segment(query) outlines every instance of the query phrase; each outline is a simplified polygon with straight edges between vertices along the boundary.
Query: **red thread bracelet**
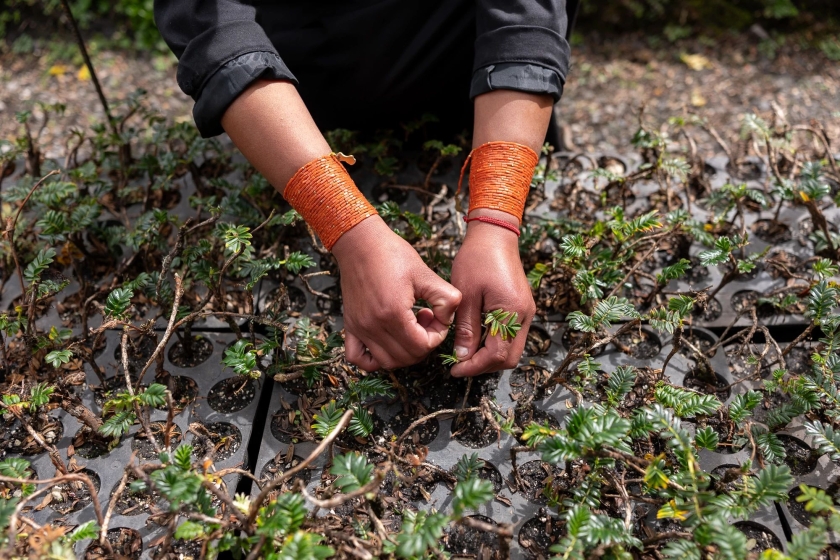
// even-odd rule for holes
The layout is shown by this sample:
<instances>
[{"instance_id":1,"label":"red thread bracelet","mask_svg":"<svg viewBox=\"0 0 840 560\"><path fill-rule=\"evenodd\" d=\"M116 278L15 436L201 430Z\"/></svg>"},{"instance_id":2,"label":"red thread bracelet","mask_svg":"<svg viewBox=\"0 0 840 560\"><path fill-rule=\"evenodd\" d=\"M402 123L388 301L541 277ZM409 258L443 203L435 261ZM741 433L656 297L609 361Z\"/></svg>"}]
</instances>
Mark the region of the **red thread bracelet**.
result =
<instances>
[{"instance_id":1,"label":"red thread bracelet","mask_svg":"<svg viewBox=\"0 0 840 560\"><path fill-rule=\"evenodd\" d=\"M506 229L514 233L518 236L522 235L521 234L520 230L515 226L503 220L486 216L480 216L472 218L468 218L467 216L464 216L464 221L468 223L472 221L478 221L498 226Z\"/></svg>"}]
</instances>

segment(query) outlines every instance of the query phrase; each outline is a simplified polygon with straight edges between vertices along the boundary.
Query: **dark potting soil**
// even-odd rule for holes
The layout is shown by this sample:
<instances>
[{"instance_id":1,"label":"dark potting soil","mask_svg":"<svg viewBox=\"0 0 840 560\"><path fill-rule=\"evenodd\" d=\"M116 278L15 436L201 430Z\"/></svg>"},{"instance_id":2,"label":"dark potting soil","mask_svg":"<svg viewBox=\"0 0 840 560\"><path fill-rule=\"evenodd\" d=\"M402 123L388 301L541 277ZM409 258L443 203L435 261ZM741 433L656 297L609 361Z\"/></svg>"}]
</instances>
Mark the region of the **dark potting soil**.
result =
<instances>
[{"instance_id":1,"label":"dark potting soil","mask_svg":"<svg viewBox=\"0 0 840 560\"><path fill-rule=\"evenodd\" d=\"M495 466L484 460L484 466L481 467L478 472L478 478L489 481L493 484L494 493L497 494L502 490L503 479L501 474Z\"/></svg>"},{"instance_id":2,"label":"dark potting soil","mask_svg":"<svg viewBox=\"0 0 840 560\"><path fill-rule=\"evenodd\" d=\"M727 163L726 171L731 175L739 179L746 181L758 181L763 175L763 168L758 162L751 160L744 160L740 161Z\"/></svg>"},{"instance_id":3,"label":"dark potting soil","mask_svg":"<svg viewBox=\"0 0 840 560\"><path fill-rule=\"evenodd\" d=\"M737 428L734 426L721 420L719 416L712 416L699 423L698 427L703 427L707 426L712 428L718 436L719 442L718 446L715 451L721 454L733 454L741 450L747 443L746 438L736 435Z\"/></svg>"},{"instance_id":4,"label":"dark potting soil","mask_svg":"<svg viewBox=\"0 0 840 560\"><path fill-rule=\"evenodd\" d=\"M812 366L813 362L811 358L812 353L811 349L797 346L790 350L790 351L785 357L785 361L788 371L794 375L800 375L808 373L812 371Z\"/></svg>"},{"instance_id":5,"label":"dark potting soil","mask_svg":"<svg viewBox=\"0 0 840 560\"><path fill-rule=\"evenodd\" d=\"M742 290L733 294L730 301L733 311L739 314L748 314L752 308L756 309L757 318L767 318L774 315L775 311L772 305L765 303L758 304L758 301L761 296L758 292L751 290Z\"/></svg>"},{"instance_id":6,"label":"dark potting soil","mask_svg":"<svg viewBox=\"0 0 840 560\"><path fill-rule=\"evenodd\" d=\"M340 290L338 286L330 286L330 287L320 291L324 294L329 297L319 296L316 299L316 306L320 312L326 315L340 314L342 306L342 298Z\"/></svg>"},{"instance_id":7,"label":"dark potting soil","mask_svg":"<svg viewBox=\"0 0 840 560\"><path fill-rule=\"evenodd\" d=\"M129 474L124 488L120 495L114 502L114 511L118 514L128 516L132 516L142 514L148 514L155 510L161 511L166 509L166 506L161 506L162 497L156 493L152 493L147 489L142 491L134 492L131 489L131 483L137 479L134 475ZM111 494L112 501L117 487L115 486Z\"/></svg>"},{"instance_id":8,"label":"dark potting soil","mask_svg":"<svg viewBox=\"0 0 840 560\"><path fill-rule=\"evenodd\" d=\"M709 276L710 272L707 266L702 265L699 258L695 256L689 257L690 265L684 278L686 282L693 286L706 280Z\"/></svg>"},{"instance_id":9,"label":"dark potting soil","mask_svg":"<svg viewBox=\"0 0 840 560\"><path fill-rule=\"evenodd\" d=\"M638 359L650 359L658 355L661 349L661 343L656 335L645 330L632 329L616 337L620 343L629 348L629 355Z\"/></svg>"},{"instance_id":10,"label":"dark potting soil","mask_svg":"<svg viewBox=\"0 0 840 560\"><path fill-rule=\"evenodd\" d=\"M709 351L716 341L713 335L702 331L690 330L682 333L682 338L690 343L708 358L714 356L716 352L710 355ZM694 350L683 344L678 351L683 356L690 359L697 359Z\"/></svg>"},{"instance_id":11,"label":"dark potting soil","mask_svg":"<svg viewBox=\"0 0 840 560\"><path fill-rule=\"evenodd\" d=\"M166 373L164 379L156 378L155 382L163 384L170 390L172 397L173 405L176 411L182 410L196 399L198 395L198 386L195 380L189 376L173 375ZM167 410L167 404L162 405L164 406L156 407L160 410Z\"/></svg>"},{"instance_id":12,"label":"dark potting soil","mask_svg":"<svg viewBox=\"0 0 840 560\"><path fill-rule=\"evenodd\" d=\"M747 536L747 552L759 554L768 549L772 549L782 551L783 549L782 544L778 537L767 528L759 523L748 521L741 521L734 523L734 526Z\"/></svg>"},{"instance_id":13,"label":"dark potting soil","mask_svg":"<svg viewBox=\"0 0 840 560\"><path fill-rule=\"evenodd\" d=\"M110 452L111 448L111 441L107 438L93 431L88 426L82 426L73 437L73 445L75 454L87 459L93 459L104 455Z\"/></svg>"},{"instance_id":14,"label":"dark potting soil","mask_svg":"<svg viewBox=\"0 0 840 560\"><path fill-rule=\"evenodd\" d=\"M415 427L406 440L416 445L429 445L437 436L440 429L438 418L432 418ZM422 414L410 415L400 411L393 417L388 422L389 435L400 437L411 424L423 415Z\"/></svg>"},{"instance_id":15,"label":"dark potting soil","mask_svg":"<svg viewBox=\"0 0 840 560\"><path fill-rule=\"evenodd\" d=\"M202 558L202 542L199 540L191 540L173 539L167 551L161 550L159 544L155 549L155 558L158 560L194 560Z\"/></svg>"},{"instance_id":16,"label":"dark potting soil","mask_svg":"<svg viewBox=\"0 0 840 560\"><path fill-rule=\"evenodd\" d=\"M428 502L437 486L441 481L440 475L436 472L423 466L417 467L399 466L399 476L392 470L387 473L380 487L383 496L403 499L411 502L420 503Z\"/></svg>"},{"instance_id":17,"label":"dark potting soil","mask_svg":"<svg viewBox=\"0 0 840 560\"><path fill-rule=\"evenodd\" d=\"M149 336L142 336L139 341L132 340L130 336L128 340L127 358L129 373L133 376L139 373L146 364L153 353L157 345L157 341L153 338ZM118 344L114 352L114 359L118 365L120 363L119 371L122 371L121 365L122 363L122 345Z\"/></svg>"},{"instance_id":18,"label":"dark potting soil","mask_svg":"<svg viewBox=\"0 0 840 560\"><path fill-rule=\"evenodd\" d=\"M288 410L281 408L272 415L270 425L271 432L274 438L283 443L290 444L308 440L307 433L300 423L300 416L297 410Z\"/></svg>"},{"instance_id":19,"label":"dark potting soil","mask_svg":"<svg viewBox=\"0 0 840 560\"><path fill-rule=\"evenodd\" d=\"M294 454L291 458L284 456L280 456L276 457L264 465L260 473L260 486L264 486L284 473L300 464L304 459ZM278 491L286 491L292 487L296 480L300 480L306 486L311 480L311 472L308 468L304 468L282 484Z\"/></svg>"},{"instance_id":20,"label":"dark potting soil","mask_svg":"<svg viewBox=\"0 0 840 560\"><path fill-rule=\"evenodd\" d=\"M90 490L87 484L75 480L59 484L53 487L50 493L51 500L49 504L50 508L62 515L64 515L81 510L86 506L92 502L91 497ZM97 492L101 489L101 482L99 477L96 473L89 469L83 469L78 473L88 476Z\"/></svg>"},{"instance_id":21,"label":"dark potting soil","mask_svg":"<svg viewBox=\"0 0 840 560\"><path fill-rule=\"evenodd\" d=\"M205 337L200 335L192 335L191 355L187 355L184 346L181 341L177 341L173 344L168 353L169 360L175 365L182 368L189 368L194 367L206 361L213 354L213 345L211 341Z\"/></svg>"},{"instance_id":22,"label":"dark potting soil","mask_svg":"<svg viewBox=\"0 0 840 560\"><path fill-rule=\"evenodd\" d=\"M543 560L552 556L550 548L561 540L565 532L565 525L559 518L550 515L542 508L537 516L525 522L518 533L518 542L529 558Z\"/></svg>"},{"instance_id":23,"label":"dark potting soil","mask_svg":"<svg viewBox=\"0 0 840 560\"><path fill-rule=\"evenodd\" d=\"M794 254L784 250L776 250L769 255L764 261L766 270L772 278L791 278L793 274L800 274L807 273L808 267L803 265L803 260Z\"/></svg>"},{"instance_id":24,"label":"dark potting soil","mask_svg":"<svg viewBox=\"0 0 840 560\"><path fill-rule=\"evenodd\" d=\"M363 438L352 435L349 431L345 430L336 440L338 446L345 449L363 452L370 446L372 442L384 443L383 439L386 429L386 424L373 409L368 409L373 420L373 429L369 436Z\"/></svg>"},{"instance_id":25,"label":"dark potting soil","mask_svg":"<svg viewBox=\"0 0 840 560\"><path fill-rule=\"evenodd\" d=\"M799 476L807 474L811 472L816 468L819 456L813 451L809 445L800 439L786 434L777 434L777 437L781 442L785 449L786 456L784 461L790 468L792 475Z\"/></svg>"},{"instance_id":26,"label":"dark potting soil","mask_svg":"<svg viewBox=\"0 0 840 560\"><path fill-rule=\"evenodd\" d=\"M764 241L771 244L777 244L787 242L792 239L792 233L790 227L783 223L775 221L771 219L764 219L756 221L752 224L751 229L755 236Z\"/></svg>"},{"instance_id":27,"label":"dark potting soil","mask_svg":"<svg viewBox=\"0 0 840 560\"><path fill-rule=\"evenodd\" d=\"M705 322L709 322L717 320L722 314L722 306L720 302L716 297L714 299L707 301L705 307L695 306L692 311L691 314L693 318Z\"/></svg>"},{"instance_id":28,"label":"dark potting soil","mask_svg":"<svg viewBox=\"0 0 840 560\"><path fill-rule=\"evenodd\" d=\"M132 440L132 449L136 450L138 457L148 460L156 460L158 456L152 443L146 435L142 435L138 432ZM166 422L154 422L149 425L152 436L160 448L164 450L165 444L165 438ZM180 429L177 425L173 424L170 429L169 438L170 448L175 449L182 439L182 434Z\"/></svg>"},{"instance_id":29,"label":"dark potting soil","mask_svg":"<svg viewBox=\"0 0 840 560\"><path fill-rule=\"evenodd\" d=\"M571 350L572 346L577 343L582 339L586 337L593 338L593 335L568 328L566 328L561 336L561 342L563 346L567 351ZM591 355L596 356L604 351L602 346L592 352Z\"/></svg>"},{"instance_id":30,"label":"dark potting soil","mask_svg":"<svg viewBox=\"0 0 840 560\"><path fill-rule=\"evenodd\" d=\"M381 204L385 202L390 201L401 204L407 201L409 197L409 191L402 189L395 188L385 183L381 183L373 187L371 194L372 199Z\"/></svg>"},{"instance_id":31,"label":"dark potting soil","mask_svg":"<svg viewBox=\"0 0 840 560\"><path fill-rule=\"evenodd\" d=\"M217 422L206 424L196 423L190 424L190 430L194 435L192 441L194 457L210 457L217 462L224 460L232 456L240 448L242 441L242 433L235 425L225 422Z\"/></svg>"},{"instance_id":32,"label":"dark potting soil","mask_svg":"<svg viewBox=\"0 0 840 560\"><path fill-rule=\"evenodd\" d=\"M453 523L444 530L443 539L444 549L451 554L453 558L473 558L485 560L503 560L500 554L498 538L494 533L469 527L459 523ZM494 520L482 515L473 515L467 517L492 525L498 525Z\"/></svg>"},{"instance_id":33,"label":"dark potting soil","mask_svg":"<svg viewBox=\"0 0 840 560\"><path fill-rule=\"evenodd\" d=\"M114 553L113 555L109 554L106 549L95 540L87 548L85 554L85 560L112 560L116 559L125 560L136 560L140 558L143 548L142 539L139 533L132 529L123 527L108 529L106 537L110 543Z\"/></svg>"},{"instance_id":34,"label":"dark potting soil","mask_svg":"<svg viewBox=\"0 0 840 560\"><path fill-rule=\"evenodd\" d=\"M732 493L744 490L745 482L744 474L739 465L733 464L725 464L714 468L711 472L712 476L716 478L714 485L718 492ZM750 476L754 478L754 475L747 475Z\"/></svg>"},{"instance_id":35,"label":"dark potting soil","mask_svg":"<svg viewBox=\"0 0 840 560\"><path fill-rule=\"evenodd\" d=\"M757 278L763 269L763 264L759 262L756 264L752 270L746 273L739 274L735 279L738 281L744 282L754 280ZM724 275L728 273L732 270L733 266L730 261L726 261L718 266L719 271Z\"/></svg>"},{"instance_id":36,"label":"dark potting soil","mask_svg":"<svg viewBox=\"0 0 840 560\"><path fill-rule=\"evenodd\" d=\"M106 378L102 385L93 387L94 391L94 400L97 405L102 406L106 401L111 399L117 394L126 391L126 384L125 375L118 374L111 377ZM130 377L132 384L136 384L136 376L132 375ZM145 385L141 385L141 388L145 388Z\"/></svg>"},{"instance_id":37,"label":"dark potting soil","mask_svg":"<svg viewBox=\"0 0 840 560\"><path fill-rule=\"evenodd\" d=\"M568 489L568 485L563 468L540 461L535 460L524 463L517 468L519 478L524 486L520 491L530 502L540 505L548 504L547 492L558 495ZM516 480L511 473L511 484L516 487Z\"/></svg>"},{"instance_id":38,"label":"dark potting soil","mask_svg":"<svg viewBox=\"0 0 840 560\"><path fill-rule=\"evenodd\" d=\"M514 416L516 426L523 430L533 422L542 426L548 425L551 429L561 429L561 423L552 414L536 408L532 405L524 406L519 406L515 407ZM520 432L516 437L520 444L527 445L527 440L523 439Z\"/></svg>"},{"instance_id":39,"label":"dark potting soil","mask_svg":"<svg viewBox=\"0 0 840 560\"><path fill-rule=\"evenodd\" d=\"M550 371L539 366L533 365L527 365L515 369L511 374L509 381L512 400L516 401L524 399L527 400L532 397L536 399L542 399L552 394L556 386L546 391L542 387L545 381L549 379L551 375Z\"/></svg>"},{"instance_id":40,"label":"dark potting soil","mask_svg":"<svg viewBox=\"0 0 840 560\"><path fill-rule=\"evenodd\" d=\"M535 325L531 325L527 336L525 350L525 356L531 357L541 355L546 353L551 345L551 339L547 331L541 327Z\"/></svg>"},{"instance_id":41,"label":"dark potting soil","mask_svg":"<svg viewBox=\"0 0 840 560\"><path fill-rule=\"evenodd\" d=\"M282 285L269 292L266 303L266 308L270 311L277 313L284 311L301 312L305 309L307 300L306 294L297 287Z\"/></svg>"},{"instance_id":42,"label":"dark potting soil","mask_svg":"<svg viewBox=\"0 0 840 560\"><path fill-rule=\"evenodd\" d=\"M41 446L18 421L14 420L11 426L4 431L0 438L2 445L8 452L20 454L26 456L36 455L46 451ZM54 444L62 438L64 431L63 424L60 419L47 415L39 415L30 420L30 425L43 439L47 444Z\"/></svg>"},{"instance_id":43,"label":"dark potting soil","mask_svg":"<svg viewBox=\"0 0 840 560\"><path fill-rule=\"evenodd\" d=\"M218 382L209 390L207 399L210 407L217 412L226 413L232 413L243 409L249 405L255 397L256 393L256 382L252 379L241 377L229 377Z\"/></svg>"},{"instance_id":44,"label":"dark potting soil","mask_svg":"<svg viewBox=\"0 0 840 560\"><path fill-rule=\"evenodd\" d=\"M499 436L494 426L479 412L463 413L456 416L453 420L451 425L452 435L457 441L466 446L474 449L478 449L486 447L497 441Z\"/></svg>"},{"instance_id":45,"label":"dark potting soil","mask_svg":"<svg viewBox=\"0 0 840 560\"><path fill-rule=\"evenodd\" d=\"M714 381L709 378L699 367L695 367L685 377L683 381L683 386L705 394L714 395L722 402L725 402L729 397L731 393L731 388L728 381L719 374L714 373Z\"/></svg>"}]
</instances>

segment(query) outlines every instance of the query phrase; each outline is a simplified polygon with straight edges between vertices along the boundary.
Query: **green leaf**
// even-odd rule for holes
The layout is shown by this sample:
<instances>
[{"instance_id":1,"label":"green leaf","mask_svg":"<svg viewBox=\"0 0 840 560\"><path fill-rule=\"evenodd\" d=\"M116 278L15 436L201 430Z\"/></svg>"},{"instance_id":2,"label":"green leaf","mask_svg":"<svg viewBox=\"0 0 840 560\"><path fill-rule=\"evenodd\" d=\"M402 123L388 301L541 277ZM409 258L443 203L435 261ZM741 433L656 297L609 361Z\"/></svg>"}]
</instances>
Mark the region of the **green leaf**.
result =
<instances>
[{"instance_id":1,"label":"green leaf","mask_svg":"<svg viewBox=\"0 0 840 560\"><path fill-rule=\"evenodd\" d=\"M204 527L200 524L196 522L187 520L178 526L174 532L174 536L176 539L187 540L192 540L200 538L205 535Z\"/></svg>"},{"instance_id":2,"label":"green leaf","mask_svg":"<svg viewBox=\"0 0 840 560\"><path fill-rule=\"evenodd\" d=\"M344 493L349 493L365 486L373 480L373 473L374 467L369 461L366 456L354 452L341 455L335 457L333 465L330 470L331 475L338 476L333 485L338 488Z\"/></svg>"},{"instance_id":3,"label":"green leaf","mask_svg":"<svg viewBox=\"0 0 840 560\"><path fill-rule=\"evenodd\" d=\"M314 415L315 421L311 427L321 438L325 438L336 428L344 413L344 409L336 407L336 402L333 400L326 405L322 406L319 413Z\"/></svg>"},{"instance_id":4,"label":"green leaf","mask_svg":"<svg viewBox=\"0 0 840 560\"><path fill-rule=\"evenodd\" d=\"M55 350L50 352L45 356L45 360L51 365L55 368L57 368L64 364L69 362L73 355L71 350L64 349L66 350Z\"/></svg>"},{"instance_id":5,"label":"green leaf","mask_svg":"<svg viewBox=\"0 0 840 560\"><path fill-rule=\"evenodd\" d=\"M806 433L813 438L813 444L819 454L827 454L832 461L840 461L840 431L835 430L829 423L824 424L818 420L804 422Z\"/></svg>"},{"instance_id":6,"label":"green leaf","mask_svg":"<svg viewBox=\"0 0 840 560\"><path fill-rule=\"evenodd\" d=\"M124 320L127 316L128 311L131 304L130 300L134 295L133 291L127 288L120 287L113 290L106 299L104 311L106 317L120 320Z\"/></svg>"},{"instance_id":7,"label":"green leaf","mask_svg":"<svg viewBox=\"0 0 840 560\"><path fill-rule=\"evenodd\" d=\"M167 389L164 385L157 383L153 383L144 391L138 394L138 398L143 404L147 406L160 408L166 405L166 401L165 394Z\"/></svg>"},{"instance_id":8,"label":"green leaf","mask_svg":"<svg viewBox=\"0 0 840 560\"><path fill-rule=\"evenodd\" d=\"M373 432L374 426L374 421L372 416L368 410L362 407L359 407L354 410L354 414L348 425L348 431L353 435L360 438L367 438Z\"/></svg>"},{"instance_id":9,"label":"green leaf","mask_svg":"<svg viewBox=\"0 0 840 560\"><path fill-rule=\"evenodd\" d=\"M275 539L281 536L292 534L302 526L307 514L304 498L300 494L292 493L284 493L264 507L260 508L257 518L257 534L267 536Z\"/></svg>"},{"instance_id":10,"label":"green leaf","mask_svg":"<svg viewBox=\"0 0 840 560\"><path fill-rule=\"evenodd\" d=\"M316 263L313 258L306 254L296 251L289 255L284 264L287 270L288 270L294 274L298 274L302 269L314 266Z\"/></svg>"},{"instance_id":11,"label":"green leaf","mask_svg":"<svg viewBox=\"0 0 840 560\"><path fill-rule=\"evenodd\" d=\"M470 456L463 455L457 462L453 469L453 473L458 481L464 481L478 476L479 471L485 466L484 460L480 459L478 453L474 452Z\"/></svg>"},{"instance_id":12,"label":"green leaf","mask_svg":"<svg viewBox=\"0 0 840 560\"><path fill-rule=\"evenodd\" d=\"M549 269L547 265L543 263L536 263L531 271L528 272L527 277L530 285L533 290L538 290L543 277L546 275Z\"/></svg>"},{"instance_id":13,"label":"green leaf","mask_svg":"<svg viewBox=\"0 0 840 560\"><path fill-rule=\"evenodd\" d=\"M698 429L695 436L695 442L698 447L707 449L711 451L715 451L719 444L719 438L717 433L709 426Z\"/></svg>"},{"instance_id":14,"label":"green leaf","mask_svg":"<svg viewBox=\"0 0 840 560\"><path fill-rule=\"evenodd\" d=\"M322 560L331 557L335 554L335 550L331 547L319 544L323 537L320 535L302 531L294 534L285 541L282 548L276 556L276 560Z\"/></svg>"},{"instance_id":15,"label":"green leaf","mask_svg":"<svg viewBox=\"0 0 840 560\"><path fill-rule=\"evenodd\" d=\"M399 558L410 559L421 556L430 548L436 548L448 519L446 515L439 513L430 513L421 510L416 512L405 510L403 516L403 522L402 529L397 536L397 547L395 551Z\"/></svg>"},{"instance_id":16,"label":"green leaf","mask_svg":"<svg viewBox=\"0 0 840 560\"><path fill-rule=\"evenodd\" d=\"M467 509L476 509L481 505L493 499L494 494L493 489L493 484L489 481L476 478L470 478L456 484L454 491L452 504L454 516L459 519Z\"/></svg>"},{"instance_id":17,"label":"green leaf","mask_svg":"<svg viewBox=\"0 0 840 560\"><path fill-rule=\"evenodd\" d=\"M517 323L518 315L516 312L505 311L501 308L493 311L488 312L484 322L485 325L489 325L489 332L490 336L495 336L499 335L503 341L515 338L517 333L521 328L521 324Z\"/></svg>"},{"instance_id":18,"label":"green leaf","mask_svg":"<svg viewBox=\"0 0 840 560\"><path fill-rule=\"evenodd\" d=\"M637 371L635 367L631 366L619 366L613 373L609 374L606 390L607 401L611 406L615 407L620 405L624 398L632 389L636 381Z\"/></svg>"}]
</instances>

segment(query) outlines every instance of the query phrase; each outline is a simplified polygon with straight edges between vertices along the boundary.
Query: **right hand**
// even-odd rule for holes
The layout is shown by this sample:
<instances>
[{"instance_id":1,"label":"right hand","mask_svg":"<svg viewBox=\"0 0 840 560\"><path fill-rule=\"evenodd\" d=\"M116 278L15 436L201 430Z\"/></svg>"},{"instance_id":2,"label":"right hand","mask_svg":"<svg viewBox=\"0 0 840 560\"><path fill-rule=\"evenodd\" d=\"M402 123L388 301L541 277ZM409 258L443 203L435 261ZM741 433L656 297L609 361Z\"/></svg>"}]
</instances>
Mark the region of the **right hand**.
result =
<instances>
[{"instance_id":1,"label":"right hand","mask_svg":"<svg viewBox=\"0 0 840 560\"><path fill-rule=\"evenodd\" d=\"M336 242L332 249L340 268L344 310L346 359L350 362L367 371L405 367L419 362L444 340L461 299L461 293L429 269L411 245L394 233L379 216L371 216L348 231ZM421 309L415 316L412 307L419 298L431 304L432 309Z\"/></svg>"}]
</instances>

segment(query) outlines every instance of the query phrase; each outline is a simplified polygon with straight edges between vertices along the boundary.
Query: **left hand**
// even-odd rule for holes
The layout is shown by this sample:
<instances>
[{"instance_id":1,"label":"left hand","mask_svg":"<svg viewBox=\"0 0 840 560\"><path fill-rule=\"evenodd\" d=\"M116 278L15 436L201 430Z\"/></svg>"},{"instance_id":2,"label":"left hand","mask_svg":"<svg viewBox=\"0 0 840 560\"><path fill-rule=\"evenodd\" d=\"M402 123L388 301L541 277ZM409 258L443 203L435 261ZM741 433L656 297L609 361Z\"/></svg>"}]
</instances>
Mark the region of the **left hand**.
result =
<instances>
[{"instance_id":1,"label":"left hand","mask_svg":"<svg viewBox=\"0 0 840 560\"><path fill-rule=\"evenodd\" d=\"M524 349L529 327L536 309L529 284L519 257L518 237L513 232L496 225L475 221L468 223L465 240L453 263L451 284L462 293L462 300L457 310L455 320L455 350L460 362L450 369L454 377L467 377L516 367ZM482 312L491 311L501 309L518 313L518 321L522 327L515 338L503 341L499 335L487 338L483 347L479 348L482 332ZM513 216L500 211L485 209L476 209L469 216L485 215L504 220L518 227L520 222Z\"/></svg>"}]
</instances>

